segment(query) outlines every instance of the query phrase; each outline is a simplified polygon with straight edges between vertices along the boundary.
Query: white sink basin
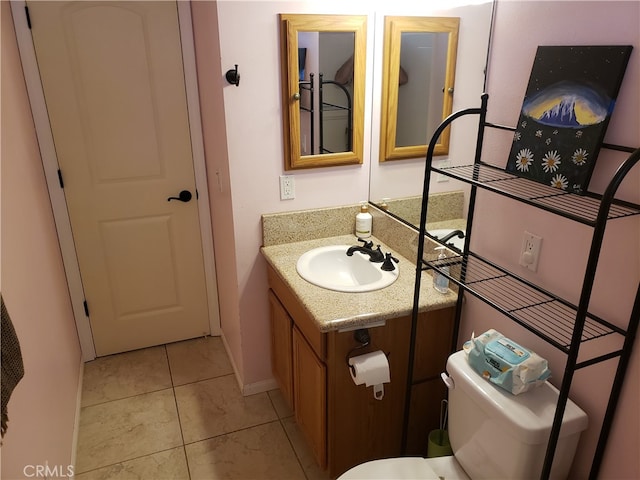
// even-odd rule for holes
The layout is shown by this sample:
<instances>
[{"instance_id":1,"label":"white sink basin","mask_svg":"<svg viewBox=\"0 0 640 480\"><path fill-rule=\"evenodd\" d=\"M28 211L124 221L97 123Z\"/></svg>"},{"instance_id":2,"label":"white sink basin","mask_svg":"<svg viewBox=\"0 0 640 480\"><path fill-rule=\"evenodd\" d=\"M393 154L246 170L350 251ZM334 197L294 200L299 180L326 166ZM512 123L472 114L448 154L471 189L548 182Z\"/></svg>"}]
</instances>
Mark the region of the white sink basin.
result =
<instances>
[{"instance_id":1,"label":"white sink basin","mask_svg":"<svg viewBox=\"0 0 640 480\"><path fill-rule=\"evenodd\" d=\"M398 265L394 263L395 269L390 272L381 270L382 263L374 263L369 261L369 256L360 252L354 252L353 256L347 256L347 251L352 245L334 245L332 246L319 247L306 252L299 258L296 267L300 276L312 284L331 290L343 292L365 292L377 290L391 285L397 278L399 274Z\"/></svg>"},{"instance_id":2,"label":"white sink basin","mask_svg":"<svg viewBox=\"0 0 640 480\"><path fill-rule=\"evenodd\" d=\"M456 235L449 240L448 239L447 244L451 244L459 250L463 251L465 243L465 238L458 238ZM456 231L456 229L438 229L434 230L429 230L428 233L438 238L443 238L452 232ZM466 234L465 230L461 230Z\"/></svg>"}]
</instances>

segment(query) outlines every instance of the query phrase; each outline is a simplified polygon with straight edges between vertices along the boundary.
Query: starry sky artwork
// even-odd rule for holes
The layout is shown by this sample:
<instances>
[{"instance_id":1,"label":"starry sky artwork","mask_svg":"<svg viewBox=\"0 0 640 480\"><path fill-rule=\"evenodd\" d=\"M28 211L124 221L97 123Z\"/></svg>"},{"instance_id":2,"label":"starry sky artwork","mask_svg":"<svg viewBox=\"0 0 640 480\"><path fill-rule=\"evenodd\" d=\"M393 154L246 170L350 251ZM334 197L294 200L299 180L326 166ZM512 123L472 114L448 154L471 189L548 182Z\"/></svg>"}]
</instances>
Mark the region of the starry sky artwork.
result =
<instances>
[{"instance_id":1,"label":"starry sky artwork","mask_svg":"<svg viewBox=\"0 0 640 480\"><path fill-rule=\"evenodd\" d=\"M568 192L583 194L587 191L589 182L622 81L631 52L632 46L540 46L537 50L525 97L514 136L506 170L512 173Z\"/></svg>"}]
</instances>

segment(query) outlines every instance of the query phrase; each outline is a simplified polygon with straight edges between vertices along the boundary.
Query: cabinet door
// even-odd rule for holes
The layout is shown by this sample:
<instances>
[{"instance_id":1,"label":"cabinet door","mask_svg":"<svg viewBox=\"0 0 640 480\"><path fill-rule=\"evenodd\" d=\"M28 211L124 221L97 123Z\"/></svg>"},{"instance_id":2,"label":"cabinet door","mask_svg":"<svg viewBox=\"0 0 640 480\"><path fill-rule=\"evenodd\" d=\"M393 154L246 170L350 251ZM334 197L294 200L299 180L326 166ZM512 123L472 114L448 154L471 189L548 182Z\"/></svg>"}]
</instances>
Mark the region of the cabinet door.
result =
<instances>
[{"instance_id":1,"label":"cabinet door","mask_svg":"<svg viewBox=\"0 0 640 480\"><path fill-rule=\"evenodd\" d=\"M269 294L271 326L271 358L273 374L281 390L283 396L290 409L293 409L294 405L293 398L293 379L292 356L292 320L274 293L270 289Z\"/></svg>"},{"instance_id":2,"label":"cabinet door","mask_svg":"<svg viewBox=\"0 0 640 480\"><path fill-rule=\"evenodd\" d=\"M294 404L296 422L306 438L320 467L325 468L327 455L326 438L326 367L317 357L298 329L294 327L293 332L293 348Z\"/></svg>"}]
</instances>

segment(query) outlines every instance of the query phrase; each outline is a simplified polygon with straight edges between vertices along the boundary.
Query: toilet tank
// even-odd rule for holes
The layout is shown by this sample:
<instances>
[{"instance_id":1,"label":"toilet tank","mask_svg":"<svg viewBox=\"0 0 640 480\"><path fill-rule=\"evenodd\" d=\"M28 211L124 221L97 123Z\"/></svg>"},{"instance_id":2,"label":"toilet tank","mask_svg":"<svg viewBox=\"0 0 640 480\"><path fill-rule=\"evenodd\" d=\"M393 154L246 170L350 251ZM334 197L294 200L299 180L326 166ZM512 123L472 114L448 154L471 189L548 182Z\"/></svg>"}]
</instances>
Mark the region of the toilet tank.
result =
<instances>
[{"instance_id":1,"label":"toilet tank","mask_svg":"<svg viewBox=\"0 0 640 480\"><path fill-rule=\"evenodd\" d=\"M455 385L449 389L449 436L455 458L472 479L532 479L540 478L558 398L558 390L547 382L525 393L514 395L499 388L484 379L471 368L463 351L459 351L450 356L447 363L447 370ZM550 478L562 479L567 477L581 432L587 428L588 422L587 415L569 399L566 408Z\"/></svg>"}]
</instances>

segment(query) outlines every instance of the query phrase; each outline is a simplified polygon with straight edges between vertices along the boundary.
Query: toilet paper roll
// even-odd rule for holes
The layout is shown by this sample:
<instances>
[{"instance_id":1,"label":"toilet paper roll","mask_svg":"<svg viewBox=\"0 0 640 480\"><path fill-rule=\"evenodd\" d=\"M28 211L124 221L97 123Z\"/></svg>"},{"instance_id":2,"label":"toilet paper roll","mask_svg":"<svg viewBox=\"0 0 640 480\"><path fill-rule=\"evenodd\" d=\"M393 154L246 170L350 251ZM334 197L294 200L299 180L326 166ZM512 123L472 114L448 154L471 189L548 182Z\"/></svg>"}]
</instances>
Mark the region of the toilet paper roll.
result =
<instances>
[{"instance_id":1,"label":"toilet paper roll","mask_svg":"<svg viewBox=\"0 0 640 480\"><path fill-rule=\"evenodd\" d=\"M368 387L375 386L390 382L390 375L389 364L386 356L383 351L380 350L373 352L354 357L349 359L350 371L353 380L356 385L364 384Z\"/></svg>"}]
</instances>

